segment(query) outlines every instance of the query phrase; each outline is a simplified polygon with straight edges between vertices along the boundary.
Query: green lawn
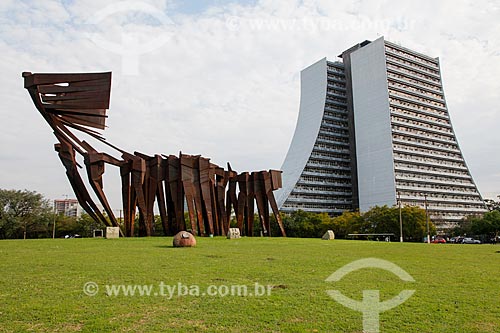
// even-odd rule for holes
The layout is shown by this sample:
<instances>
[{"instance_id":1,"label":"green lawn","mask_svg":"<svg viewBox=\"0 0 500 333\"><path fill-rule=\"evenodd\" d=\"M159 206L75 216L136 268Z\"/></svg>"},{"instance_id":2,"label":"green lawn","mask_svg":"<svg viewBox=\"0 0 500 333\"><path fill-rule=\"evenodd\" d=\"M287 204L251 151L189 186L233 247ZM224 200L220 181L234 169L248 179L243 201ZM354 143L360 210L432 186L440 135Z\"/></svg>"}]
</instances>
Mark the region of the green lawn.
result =
<instances>
[{"instance_id":1,"label":"green lawn","mask_svg":"<svg viewBox=\"0 0 500 333\"><path fill-rule=\"evenodd\" d=\"M114 331L123 332L194 332L362 332L362 313L344 307L328 296L326 290L337 289L347 296L360 300L364 289L378 289L382 300L391 299L405 289L415 289L415 294L403 304L380 315L380 332L500 332L500 245L457 245L394 243L337 240L245 238L238 240L199 238L197 248L171 248L171 238L136 238L115 240L95 239L76 239L0 241L0 332L71 332L75 331L92 332ZM153 292L160 294L158 284L168 285L199 286L201 293L210 285L222 286L247 285L252 292L255 284L274 286L269 296L176 296L115 296L106 292L106 285L154 285ZM327 277L342 266L356 260L370 257L388 260L400 266L414 278L415 282L404 282L391 273L380 269L363 269L350 273L339 282L324 282ZM84 284L90 281L97 283L100 289L96 296L87 296L83 291Z\"/></svg>"}]
</instances>

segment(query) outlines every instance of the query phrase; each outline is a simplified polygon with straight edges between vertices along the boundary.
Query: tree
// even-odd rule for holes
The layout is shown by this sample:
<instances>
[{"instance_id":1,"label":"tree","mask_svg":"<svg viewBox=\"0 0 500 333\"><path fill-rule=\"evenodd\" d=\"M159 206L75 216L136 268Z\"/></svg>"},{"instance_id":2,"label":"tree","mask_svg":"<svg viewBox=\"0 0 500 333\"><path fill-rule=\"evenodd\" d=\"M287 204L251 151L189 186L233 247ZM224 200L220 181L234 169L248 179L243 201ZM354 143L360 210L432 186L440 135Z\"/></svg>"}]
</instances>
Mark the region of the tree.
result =
<instances>
[{"instance_id":1,"label":"tree","mask_svg":"<svg viewBox=\"0 0 500 333\"><path fill-rule=\"evenodd\" d=\"M491 211L487 212L482 216L472 215L474 216L468 216L461 221L458 227L454 229L454 235L467 235L484 236L481 237L483 241L488 240L497 236L500 234L500 211L496 210Z\"/></svg>"},{"instance_id":2,"label":"tree","mask_svg":"<svg viewBox=\"0 0 500 333\"><path fill-rule=\"evenodd\" d=\"M383 206L376 206L371 209L363 214L363 219L365 219L371 227L373 233L394 233L395 235L399 234L399 213L398 209L390 208L385 205Z\"/></svg>"},{"instance_id":3,"label":"tree","mask_svg":"<svg viewBox=\"0 0 500 333\"><path fill-rule=\"evenodd\" d=\"M81 229L79 224L78 223L78 218L76 217L70 216L66 216L64 214L60 214L55 217L56 224L56 232L55 236L58 237L62 237L66 235L73 235L77 234L81 235Z\"/></svg>"},{"instance_id":4,"label":"tree","mask_svg":"<svg viewBox=\"0 0 500 333\"><path fill-rule=\"evenodd\" d=\"M48 201L40 194L36 192L26 190L22 191L18 190L10 190L0 189L0 238L32 238L45 237L48 235L53 216L51 207Z\"/></svg>"},{"instance_id":5,"label":"tree","mask_svg":"<svg viewBox=\"0 0 500 333\"><path fill-rule=\"evenodd\" d=\"M486 228L485 229L485 234L487 233L494 234L496 237L500 232L500 211L496 210L490 212L488 212L484 214L482 219L485 223Z\"/></svg>"},{"instance_id":6,"label":"tree","mask_svg":"<svg viewBox=\"0 0 500 333\"><path fill-rule=\"evenodd\" d=\"M370 230L368 225L357 210L356 212L345 211L339 216L333 218L330 229L334 231L336 237L341 238L346 238L348 234L357 233L365 233Z\"/></svg>"},{"instance_id":7,"label":"tree","mask_svg":"<svg viewBox=\"0 0 500 333\"><path fill-rule=\"evenodd\" d=\"M320 214L307 212L299 210L283 217L283 222L284 226L287 236L292 237L300 237L304 238L311 237L321 237L322 226L330 224L330 218L327 213Z\"/></svg>"},{"instance_id":8,"label":"tree","mask_svg":"<svg viewBox=\"0 0 500 333\"><path fill-rule=\"evenodd\" d=\"M427 234L427 218L425 210L419 207L415 206L404 206L402 209L403 233L404 239L407 241L421 241ZM429 219L429 232L431 236L436 234L436 228L434 224ZM399 234L399 218L398 220L398 233L395 232L395 234ZM398 211L399 208L393 207L394 210Z\"/></svg>"},{"instance_id":9,"label":"tree","mask_svg":"<svg viewBox=\"0 0 500 333\"><path fill-rule=\"evenodd\" d=\"M89 215L85 213L83 213L77 220L76 226L76 230L74 230L73 234L78 234L83 236L84 237L92 237L93 235L93 231L99 229L104 229L106 226L100 221L96 221Z\"/></svg>"}]
</instances>

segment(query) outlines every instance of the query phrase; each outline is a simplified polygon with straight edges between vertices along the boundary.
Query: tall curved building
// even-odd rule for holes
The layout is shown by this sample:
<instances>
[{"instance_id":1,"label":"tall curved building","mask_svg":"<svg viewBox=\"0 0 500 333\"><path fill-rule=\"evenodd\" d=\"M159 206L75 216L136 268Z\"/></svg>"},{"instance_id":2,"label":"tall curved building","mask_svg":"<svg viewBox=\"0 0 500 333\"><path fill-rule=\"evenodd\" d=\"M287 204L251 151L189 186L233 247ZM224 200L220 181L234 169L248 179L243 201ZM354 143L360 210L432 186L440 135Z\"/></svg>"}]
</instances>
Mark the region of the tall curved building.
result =
<instances>
[{"instance_id":1,"label":"tall curved building","mask_svg":"<svg viewBox=\"0 0 500 333\"><path fill-rule=\"evenodd\" d=\"M299 209L311 212L326 212L334 216L346 210L358 209L363 212L374 206L395 205L399 199L406 205L427 206L431 220L441 229L451 228L464 217L485 212L485 205L463 157L451 123L443 91L439 60L386 41L382 37L372 42L368 41L355 45L341 54L342 62L330 62L325 58L301 71L301 98L299 115L295 132L283 166L283 187L276 195L279 207L284 212L291 212Z\"/></svg>"}]
</instances>

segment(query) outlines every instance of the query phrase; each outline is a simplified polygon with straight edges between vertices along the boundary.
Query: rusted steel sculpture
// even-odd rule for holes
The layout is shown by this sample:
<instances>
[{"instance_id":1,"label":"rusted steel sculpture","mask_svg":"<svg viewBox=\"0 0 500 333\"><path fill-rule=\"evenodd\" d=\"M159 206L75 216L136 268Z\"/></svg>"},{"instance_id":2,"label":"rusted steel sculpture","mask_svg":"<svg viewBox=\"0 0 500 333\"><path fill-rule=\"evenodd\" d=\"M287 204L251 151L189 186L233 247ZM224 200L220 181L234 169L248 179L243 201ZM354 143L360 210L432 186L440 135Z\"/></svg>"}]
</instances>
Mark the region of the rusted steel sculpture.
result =
<instances>
[{"instance_id":1,"label":"rusted steel sculpture","mask_svg":"<svg viewBox=\"0 0 500 333\"><path fill-rule=\"evenodd\" d=\"M164 234L171 235L190 229L194 235L226 235L230 227L231 214L234 210L238 227L243 235L252 236L253 232L254 202L256 202L261 228L264 234L270 236L269 205L275 216L282 235L286 236L272 191L281 187L281 171L272 170L238 174L228 165L228 170L211 163L210 159L186 154L149 156L138 152L129 153L109 143L97 130L104 130L111 89L111 73L53 74L35 74L23 72L24 84L38 110L52 129L59 142L55 145L69 181L82 208L95 220L109 226L118 226L122 236L134 236L136 211L138 211L138 235L149 236L154 233L154 206L156 201ZM122 186L123 222L117 220L105 195L103 180L106 164L119 168ZM79 139L71 129L84 133L106 145L119 154L120 158L98 151L87 142ZM78 169L83 167L77 163L77 153L82 157L90 186L104 211L100 210L87 189ZM187 206L189 221L185 221L184 202Z\"/></svg>"}]
</instances>

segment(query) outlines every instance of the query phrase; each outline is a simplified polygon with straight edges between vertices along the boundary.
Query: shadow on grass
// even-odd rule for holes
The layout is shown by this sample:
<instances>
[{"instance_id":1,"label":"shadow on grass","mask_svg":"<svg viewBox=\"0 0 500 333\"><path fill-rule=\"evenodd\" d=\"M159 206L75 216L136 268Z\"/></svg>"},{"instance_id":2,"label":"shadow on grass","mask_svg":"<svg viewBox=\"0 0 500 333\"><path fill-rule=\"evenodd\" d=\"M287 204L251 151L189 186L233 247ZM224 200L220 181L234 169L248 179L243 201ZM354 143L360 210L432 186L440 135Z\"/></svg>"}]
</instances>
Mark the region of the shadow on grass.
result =
<instances>
[{"instance_id":1,"label":"shadow on grass","mask_svg":"<svg viewBox=\"0 0 500 333\"><path fill-rule=\"evenodd\" d=\"M174 249L181 249L192 248L196 248L194 247L175 247L172 245L155 245L157 246L153 246L157 248Z\"/></svg>"},{"instance_id":2,"label":"shadow on grass","mask_svg":"<svg viewBox=\"0 0 500 333\"><path fill-rule=\"evenodd\" d=\"M157 245L153 247L160 248L172 249L176 248L172 245Z\"/></svg>"}]
</instances>

